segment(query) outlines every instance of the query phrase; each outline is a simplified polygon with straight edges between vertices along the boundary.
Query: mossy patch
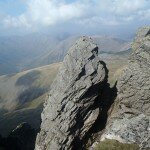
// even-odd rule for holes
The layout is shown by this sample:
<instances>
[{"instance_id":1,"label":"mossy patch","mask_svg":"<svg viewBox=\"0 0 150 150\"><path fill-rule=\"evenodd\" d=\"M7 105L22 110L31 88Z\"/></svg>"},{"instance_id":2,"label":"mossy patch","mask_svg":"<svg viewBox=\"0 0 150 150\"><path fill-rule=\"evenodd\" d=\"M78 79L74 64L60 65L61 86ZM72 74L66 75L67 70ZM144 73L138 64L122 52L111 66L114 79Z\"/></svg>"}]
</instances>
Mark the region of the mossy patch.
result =
<instances>
[{"instance_id":1,"label":"mossy patch","mask_svg":"<svg viewBox=\"0 0 150 150\"><path fill-rule=\"evenodd\" d=\"M97 145L95 149L96 150L139 150L139 146L135 144L131 144L121 143L115 140L110 140L106 139L108 140L103 141L98 144Z\"/></svg>"}]
</instances>

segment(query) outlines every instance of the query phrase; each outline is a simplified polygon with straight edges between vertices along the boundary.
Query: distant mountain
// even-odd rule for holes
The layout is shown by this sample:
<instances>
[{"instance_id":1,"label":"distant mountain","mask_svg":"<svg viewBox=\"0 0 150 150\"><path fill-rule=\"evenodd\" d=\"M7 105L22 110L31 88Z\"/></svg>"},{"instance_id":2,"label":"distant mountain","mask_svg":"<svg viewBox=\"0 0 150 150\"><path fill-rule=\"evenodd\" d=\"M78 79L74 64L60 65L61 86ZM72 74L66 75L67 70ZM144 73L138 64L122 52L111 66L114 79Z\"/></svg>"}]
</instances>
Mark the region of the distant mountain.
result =
<instances>
[{"instance_id":1,"label":"distant mountain","mask_svg":"<svg viewBox=\"0 0 150 150\"><path fill-rule=\"evenodd\" d=\"M59 42L53 50L48 52L49 53L44 54L41 56L33 59L27 66L27 68L34 68L40 66L48 65L49 64L58 62L62 61L64 57L67 52L67 51L73 44L78 38L79 37L70 37L66 39Z\"/></svg>"},{"instance_id":2,"label":"distant mountain","mask_svg":"<svg viewBox=\"0 0 150 150\"><path fill-rule=\"evenodd\" d=\"M31 35L20 36L4 37L0 37L0 75L6 74L23 71L26 65L27 64L32 60L35 58L47 53L51 50L57 45L58 41L56 38L51 38L50 36L42 34L29 34Z\"/></svg>"},{"instance_id":3,"label":"distant mountain","mask_svg":"<svg viewBox=\"0 0 150 150\"><path fill-rule=\"evenodd\" d=\"M19 72L48 64L62 61L69 47L76 41L78 37L76 36L74 37L72 36L65 39L56 38L52 38L51 36L44 34L32 34L23 36L3 37L0 37L0 75L2 75ZM100 52L116 52L123 51L129 49L130 45L130 43L126 41L116 38L106 36L102 36L96 35L98 36L92 36L92 37L97 44L98 44L100 48Z\"/></svg>"},{"instance_id":4,"label":"distant mountain","mask_svg":"<svg viewBox=\"0 0 150 150\"><path fill-rule=\"evenodd\" d=\"M60 41L56 47L51 51L50 52L32 60L27 67L28 68L36 67L46 65L48 64L62 61L67 52L67 51L79 37L75 36L77 37L70 37L64 40ZM130 49L130 42L125 41L120 39L107 36L100 36L96 35L98 36L91 36L92 38L99 47L100 49L100 53L107 52L115 53L128 50Z\"/></svg>"},{"instance_id":5,"label":"distant mountain","mask_svg":"<svg viewBox=\"0 0 150 150\"><path fill-rule=\"evenodd\" d=\"M98 43L99 49L100 47L100 52L112 52L117 53L115 52L125 51L129 49L130 49L130 42L117 38L116 38L109 36L103 36L95 35L97 36L92 36L92 37L94 40L97 45Z\"/></svg>"}]
</instances>

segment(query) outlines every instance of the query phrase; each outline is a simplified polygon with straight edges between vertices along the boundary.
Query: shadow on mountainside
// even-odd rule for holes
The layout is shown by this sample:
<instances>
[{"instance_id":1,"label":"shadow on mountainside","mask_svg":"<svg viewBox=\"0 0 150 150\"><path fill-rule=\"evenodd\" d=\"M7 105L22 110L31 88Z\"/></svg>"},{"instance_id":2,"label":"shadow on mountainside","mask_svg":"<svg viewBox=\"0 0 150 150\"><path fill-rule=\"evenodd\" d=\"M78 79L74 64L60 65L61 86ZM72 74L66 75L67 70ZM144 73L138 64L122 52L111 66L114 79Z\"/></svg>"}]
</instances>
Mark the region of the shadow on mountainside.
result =
<instances>
[{"instance_id":1,"label":"shadow on mountainside","mask_svg":"<svg viewBox=\"0 0 150 150\"><path fill-rule=\"evenodd\" d=\"M27 86L28 87L32 85L35 81L35 79L36 81L41 73L40 71L34 70L32 71L31 71L23 75L19 78L17 79L19 80L17 80L15 85L18 86Z\"/></svg>"},{"instance_id":2,"label":"shadow on mountainside","mask_svg":"<svg viewBox=\"0 0 150 150\"><path fill-rule=\"evenodd\" d=\"M102 61L101 60L101 65L102 63L106 71L106 75L104 83L104 85L103 89L100 89L100 93L96 100L94 105L93 110L99 108L99 115L97 119L93 125L88 132L89 133L86 133L82 140L82 142L80 139L76 139L73 150L79 149L84 150L85 150L87 146L91 145L92 144L88 142L91 140L92 140L92 138L98 134L99 134L104 130L106 125L109 112L110 109L117 95L117 87L116 89L117 81L115 84L111 89L109 82L108 84L108 72L109 72L107 68L105 63Z\"/></svg>"},{"instance_id":3,"label":"shadow on mountainside","mask_svg":"<svg viewBox=\"0 0 150 150\"><path fill-rule=\"evenodd\" d=\"M0 150L33 150L35 145L36 135L38 131L38 130L33 129L28 123L25 122L23 123L18 126L10 133L8 137L4 138L1 137L1 134L0 137Z\"/></svg>"}]
</instances>

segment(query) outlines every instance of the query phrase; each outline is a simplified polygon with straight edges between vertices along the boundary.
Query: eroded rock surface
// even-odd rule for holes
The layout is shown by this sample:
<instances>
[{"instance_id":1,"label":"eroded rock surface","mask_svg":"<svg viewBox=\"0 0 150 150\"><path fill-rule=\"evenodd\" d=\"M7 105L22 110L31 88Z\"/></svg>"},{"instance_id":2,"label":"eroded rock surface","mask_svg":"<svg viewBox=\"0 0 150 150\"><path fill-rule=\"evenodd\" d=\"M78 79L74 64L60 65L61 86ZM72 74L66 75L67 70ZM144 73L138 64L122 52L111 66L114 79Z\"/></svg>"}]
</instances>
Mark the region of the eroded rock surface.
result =
<instances>
[{"instance_id":1,"label":"eroded rock surface","mask_svg":"<svg viewBox=\"0 0 150 150\"><path fill-rule=\"evenodd\" d=\"M97 97L101 94L101 90L106 82L106 71L105 67L98 56L98 48L89 37L82 37L77 41L75 45L72 46L65 57L61 67L58 74L51 87L51 92L50 90L49 96L44 105L44 109L42 115L42 119L41 130L37 137L35 150L55 150L82 149L82 143L85 136L87 136L89 130L92 126L96 120L99 114L100 110L96 105Z\"/></svg>"},{"instance_id":2,"label":"eroded rock surface","mask_svg":"<svg viewBox=\"0 0 150 150\"><path fill-rule=\"evenodd\" d=\"M115 139L121 142L130 143L138 143L142 150L143 149L150 149L150 27L146 27L139 30L135 39L132 45L133 52L132 53L131 57L129 58L129 62L127 67L118 81L117 87L118 91L118 95L116 100L115 101L113 111L111 114L106 130L102 137L102 140L106 139Z\"/></svg>"}]
</instances>

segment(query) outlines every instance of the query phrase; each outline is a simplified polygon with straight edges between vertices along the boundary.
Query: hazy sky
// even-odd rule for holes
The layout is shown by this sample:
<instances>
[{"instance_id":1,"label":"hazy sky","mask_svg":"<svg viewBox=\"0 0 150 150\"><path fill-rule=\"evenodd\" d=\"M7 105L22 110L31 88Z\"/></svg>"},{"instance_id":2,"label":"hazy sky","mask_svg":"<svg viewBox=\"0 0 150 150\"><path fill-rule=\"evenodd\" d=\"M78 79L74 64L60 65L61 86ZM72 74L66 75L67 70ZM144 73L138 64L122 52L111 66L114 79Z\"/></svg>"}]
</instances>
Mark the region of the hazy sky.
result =
<instances>
[{"instance_id":1,"label":"hazy sky","mask_svg":"<svg viewBox=\"0 0 150 150\"><path fill-rule=\"evenodd\" d=\"M74 34L86 34L84 33L93 34L101 34L99 33L114 35L112 34L118 35L122 34L127 35L133 34L136 28L140 26L150 25L150 0L0 0L0 35L15 34L21 34L35 32L47 32L53 34L65 33Z\"/></svg>"}]
</instances>

